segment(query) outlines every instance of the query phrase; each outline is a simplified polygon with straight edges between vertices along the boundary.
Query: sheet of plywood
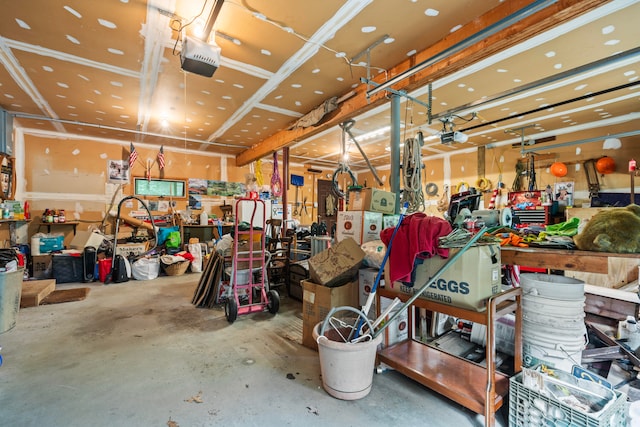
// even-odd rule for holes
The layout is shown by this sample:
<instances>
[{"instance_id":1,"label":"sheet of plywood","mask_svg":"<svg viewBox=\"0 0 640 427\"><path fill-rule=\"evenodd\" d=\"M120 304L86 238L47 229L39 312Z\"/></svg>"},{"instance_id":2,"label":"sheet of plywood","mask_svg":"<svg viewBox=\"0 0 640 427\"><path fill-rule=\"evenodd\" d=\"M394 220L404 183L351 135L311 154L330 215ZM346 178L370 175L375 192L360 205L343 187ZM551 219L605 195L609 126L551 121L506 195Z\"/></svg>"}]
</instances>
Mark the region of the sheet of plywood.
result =
<instances>
[{"instance_id":1,"label":"sheet of plywood","mask_svg":"<svg viewBox=\"0 0 640 427\"><path fill-rule=\"evenodd\" d=\"M582 280L587 284L617 289L627 285L638 280L639 267L639 263L638 259L630 258L626 258L608 257L608 274L602 274L586 272L570 271L565 272L566 276Z\"/></svg>"},{"instance_id":2,"label":"sheet of plywood","mask_svg":"<svg viewBox=\"0 0 640 427\"><path fill-rule=\"evenodd\" d=\"M88 288L72 288L68 289L56 290L47 296L42 302L42 304L54 304L66 302L77 301L84 300L88 294L90 289Z\"/></svg>"},{"instance_id":3,"label":"sheet of plywood","mask_svg":"<svg viewBox=\"0 0 640 427\"><path fill-rule=\"evenodd\" d=\"M54 279L46 279L42 280L23 281L20 305L21 308L37 306L42 302L42 300L54 291L56 286L56 283Z\"/></svg>"}]
</instances>

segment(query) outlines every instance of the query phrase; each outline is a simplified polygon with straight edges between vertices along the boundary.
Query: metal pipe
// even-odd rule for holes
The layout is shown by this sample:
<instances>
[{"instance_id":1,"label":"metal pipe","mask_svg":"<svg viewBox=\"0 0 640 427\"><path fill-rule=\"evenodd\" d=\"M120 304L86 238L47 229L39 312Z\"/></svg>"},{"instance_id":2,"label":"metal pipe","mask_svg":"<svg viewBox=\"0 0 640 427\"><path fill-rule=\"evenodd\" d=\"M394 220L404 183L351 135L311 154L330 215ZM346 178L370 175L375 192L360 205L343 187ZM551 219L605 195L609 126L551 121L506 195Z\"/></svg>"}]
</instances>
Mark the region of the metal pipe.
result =
<instances>
[{"instance_id":1,"label":"metal pipe","mask_svg":"<svg viewBox=\"0 0 640 427\"><path fill-rule=\"evenodd\" d=\"M538 0L508 17L489 26L468 38L446 49L430 58L403 72L365 93L369 97L380 91L385 89L413 75L422 70L439 62L508 27L518 22L523 19L532 15L557 2L557 0Z\"/></svg>"},{"instance_id":2,"label":"metal pipe","mask_svg":"<svg viewBox=\"0 0 640 427\"><path fill-rule=\"evenodd\" d=\"M404 309L408 307L429 287L436 282L445 271L455 263L460 256L476 242L479 238L483 236L487 229L487 227L482 227L463 247L450 258L447 261L434 275L434 276L425 283L419 290L414 293L412 297L408 300L398 309L395 312L384 324L381 328L373 333L373 338L377 337L383 330L390 325L395 318L401 314Z\"/></svg>"},{"instance_id":3,"label":"metal pipe","mask_svg":"<svg viewBox=\"0 0 640 427\"><path fill-rule=\"evenodd\" d=\"M241 145L226 144L209 141L198 140L191 138L167 135L165 134L129 129L90 123L57 118L53 118L23 113L9 113L14 117L27 119L48 121L79 126L93 127L94 128L130 133L137 135L149 136L175 140L211 145L230 148L246 149L248 147Z\"/></svg>"},{"instance_id":4,"label":"metal pipe","mask_svg":"<svg viewBox=\"0 0 640 427\"><path fill-rule=\"evenodd\" d=\"M209 38L215 22L219 14L221 8L225 0L216 0L211 12L206 22L202 37L201 36L202 41L207 42Z\"/></svg>"},{"instance_id":5,"label":"metal pipe","mask_svg":"<svg viewBox=\"0 0 640 427\"><path fill-rule=\"evenodd\" d=\"M633 82L627 83L610 88L580 96L548 105L523 112L517 115L520 117L553 108L586 99L593 98L597 96L610 93L618 90L627 89L640 84L640 81L635 81ZM489 126L507 120L513 119L513 116L507 116L501 118L459 130L462 132L467 132L477 128Z\"/></svg>"},{"instance_id":6,"label":"metal pipe","mask_svg":"<svg viewBox=\"0 0 640 427\"><path fill-rule=\"evenodd\" d=\"M381 187L383 184L382 180L379 177L375 168L371 163L366 154L361 147L359 143L350 130L352 126L343 126L344 124L349 122L344 122L341 126L344 132L348 134L353 142L355 144L370 170L376 180ZM351 125L356 122L350 119ZM344 143L344 133L343 135L343 145Z\"/></svg>"},{"instance_id":7,"label":"metal pipe","mask_svg":"<svg viewBox=\"0 0 640 427\"><path fill-rule=\"evenodd\" d=\"M399 213L400 207L400 132L401 128L400 99L400 95L392 95L391 100L391 121L390 144L390 154L391 166L389 179L391 192L395 193L395 214Z\"/></svg>"},{"instance_id":8,"label":"metal pipe","mask_svg":"<svg viewBox=\"0 0 640 427\"><path fill-rule=\"evenodd\" d=\"M282 155L283 159L282 162L283 168L282 172L283 182L282 198L283 210L283 236L286 237L287 236L288 222L288 192L290 183L289 170L290 165L289 152L289 147L284 147L282 151Z\"/></svg>"},{"instance_id":9,"label":"metal pipe","mask_svg":"<svg viewBox=\"0 0 640 427\"><path fill-rule=\"evenodd\" d=\"M584 73L620 62L634 57L640 55L640 46L590 63L545 78L487 97L481 99L431 116L432 120L450 116L459 112L477 108L484 105L522 93L535 89L542 86L557 82L576 75Z\"/></svg>"},{"instance_id":10,"label":"metal pipe","mask_svg":"<svg viewBox=\"0 0 640 427\"><path fill-rule=\"evenodd\" d=\"M552 145L535 147L520 151L523 154L543 150L559 148L587 143L595 142L609 138L621 138L633 136L640 134L640 130L635 130L637 131L632 131L610 135L603 136L584 139L570 142L554 144Z\"/></svg>"}]
</instances>

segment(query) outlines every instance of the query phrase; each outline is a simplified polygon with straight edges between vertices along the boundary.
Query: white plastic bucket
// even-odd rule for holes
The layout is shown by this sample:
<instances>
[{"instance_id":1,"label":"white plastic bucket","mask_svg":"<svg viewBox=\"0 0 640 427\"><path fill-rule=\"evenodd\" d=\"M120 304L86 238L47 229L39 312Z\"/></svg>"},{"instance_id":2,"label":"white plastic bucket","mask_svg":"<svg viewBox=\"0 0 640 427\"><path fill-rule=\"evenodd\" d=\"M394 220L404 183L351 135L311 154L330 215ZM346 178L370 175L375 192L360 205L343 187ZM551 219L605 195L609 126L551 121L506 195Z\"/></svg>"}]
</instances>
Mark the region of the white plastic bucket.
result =
<instances>
[{"instance_id":1,"label":"white plastic bucket","mask_svg":"<svg viewBox=\"0 0 640 427\"><path fill-rule=\"evenodd\" d=\"M557 348L553 348L539 345L524 340L523 345L523 365L526 367L533 367L540 364L544 364L552 368L559 369L566 372L571 372L573 364L580 365L582 358L582 351L584 346L576 348L566 347L558 344Z\"/></svg>"},{"instance_id":2,"label":"white plastic bucket","mask_svg":"<svg viewBox=\"0 0 640 427\"><path fill-rule=\"evenodd\" d=\"M10 272L0 272L0 334L8 331L15 326L20 305L22 289L22 285L24 274L23 268Z\"/></svg>"},{"instance_id":3,"label":"white plastic bucket","mask_svg":"<svg viewBox=\"0 0 640 427\"><path fill-rule=\"evenodd\" d=\"M520 276L520 282L523 289L523 300L522 304L523 316L522 330L524 366L531 367L543 363L558 370L571 371L573 365L581 363L582 353L587 343L587 333L584 321L585 316L584 307L585 302L584 289L584 282L580 280L563 276L538 273L525 273Z\"/></svg>"},{"instance_id":4,"label":"white plastic bucket","mask_svg":"<svg viewBox=\"0 0 640 427\"><path fill-rule=\"evenodd\" d=\"M320 333L322 321L313 328L313 337L318 344L323 387L327 393L334 397L345 400L354 400L362 398L369 394L372 386L377 348L382 341L383 335L379 334L376 338L366 341L354 343L333 341Z\"/></svg>"},{"instance_id":5,"label":"white plastic bucket","mask_svg":"<svg viewBox=\"0 0 640 427\"><path fill-rule=\"evenodd\" d=\"M544 317L553 317L567 318L584 317L584 299L580 300L557 300L541 297L536 297L529 295L527 296L523 296L523 301L522 306L523 312L530 313Z\"/></svg>"},{"instance_id":6,"label":"white plastic bucket","mask_svg":"<svg viewBox=\"0 0 640 427\"><path fill-rule=\"evenodd\" d=\"M584 297L584 282L578 279L557 275L538 273L524 273L520 275L520 284L523 290L523 295L532 294L541 296L548 298L563 300L576 300Z\"/></svg>"}]
</instances>

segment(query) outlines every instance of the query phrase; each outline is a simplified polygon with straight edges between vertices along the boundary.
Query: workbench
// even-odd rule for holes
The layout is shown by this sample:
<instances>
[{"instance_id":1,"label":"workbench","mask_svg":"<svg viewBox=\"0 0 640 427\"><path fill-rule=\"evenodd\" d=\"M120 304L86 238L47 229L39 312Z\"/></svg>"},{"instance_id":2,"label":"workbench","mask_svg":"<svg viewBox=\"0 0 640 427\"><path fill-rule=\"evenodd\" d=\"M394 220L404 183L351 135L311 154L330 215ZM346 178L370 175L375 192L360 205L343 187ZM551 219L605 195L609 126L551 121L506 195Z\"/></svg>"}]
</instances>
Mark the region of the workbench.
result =
<instances>
[{"instance_id":1,"label":"workbench","mask_svg":"<svg viewBox=\"0 0 640 427\"><path fill-rule=\"evenodd\" d=\"M588 251L560 249L511 247L512 246L503 246L501 249L501 260L503 264L533 267L555 270L564 270L606 274L609 274L609 258L623 258L636 259L640 266L640 253L636 254L628 254Z\"/></svg>"}]
</instances>

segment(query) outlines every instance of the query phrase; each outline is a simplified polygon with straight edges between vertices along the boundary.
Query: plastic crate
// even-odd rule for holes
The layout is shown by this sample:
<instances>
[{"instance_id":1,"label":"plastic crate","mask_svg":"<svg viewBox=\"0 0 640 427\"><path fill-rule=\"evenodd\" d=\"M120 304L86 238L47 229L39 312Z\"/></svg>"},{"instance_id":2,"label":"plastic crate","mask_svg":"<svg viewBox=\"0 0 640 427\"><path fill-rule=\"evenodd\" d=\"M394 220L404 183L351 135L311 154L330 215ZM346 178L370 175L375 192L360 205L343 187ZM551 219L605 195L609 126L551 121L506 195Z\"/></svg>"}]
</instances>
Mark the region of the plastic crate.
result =
<instances>
[{"instance_id":1,"label":"plastic crate","mask_svg":"<svg viewBox=\"0 0 640 427\"><path fill-rule=\"evenodd\" d=\"M549 425L573 427L626 427L628 423L627 417L628 407L626 394L616 391L617 400L602 412L594 414L589 414L567 405L551 397L543 395L522 385L522 372L510 377L509 404L509 427L532 427L537 425L544 426ZM561 422L557 421L548 423L544 417L538 424L534 419L529 418L528 409L534 406L534 400L545 402L547 408L557 408L563 411L565 416Z\"/></svg>"}]
</instances>

